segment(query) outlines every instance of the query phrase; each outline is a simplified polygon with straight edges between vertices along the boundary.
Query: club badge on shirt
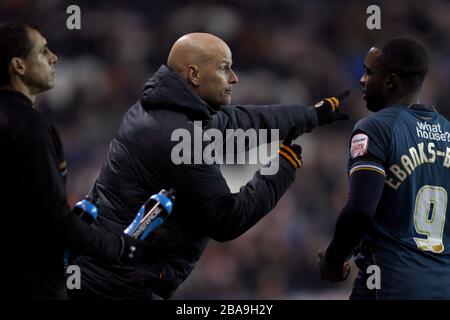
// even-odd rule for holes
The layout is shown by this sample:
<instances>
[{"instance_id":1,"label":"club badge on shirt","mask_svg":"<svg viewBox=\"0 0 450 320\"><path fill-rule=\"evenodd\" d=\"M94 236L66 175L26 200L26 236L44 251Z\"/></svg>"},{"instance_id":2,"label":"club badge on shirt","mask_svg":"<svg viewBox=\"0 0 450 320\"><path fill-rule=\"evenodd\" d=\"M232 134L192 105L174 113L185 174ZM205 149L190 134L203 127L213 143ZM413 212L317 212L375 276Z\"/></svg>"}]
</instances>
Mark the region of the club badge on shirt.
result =
<instances>
[{"instance_id":1,"label":"club badge on shirt","mask_svg":"<svg viewBox=\"0 0 450 320\"><path fill-rule=\"evenodd\" d=\"M369 139L367 135L363 133L359 133L359 134L354 135L351 141L350 154L352 159L357 157L360 156L366 155L368 150L368 145Z\"/></svg>"}]
</instances>

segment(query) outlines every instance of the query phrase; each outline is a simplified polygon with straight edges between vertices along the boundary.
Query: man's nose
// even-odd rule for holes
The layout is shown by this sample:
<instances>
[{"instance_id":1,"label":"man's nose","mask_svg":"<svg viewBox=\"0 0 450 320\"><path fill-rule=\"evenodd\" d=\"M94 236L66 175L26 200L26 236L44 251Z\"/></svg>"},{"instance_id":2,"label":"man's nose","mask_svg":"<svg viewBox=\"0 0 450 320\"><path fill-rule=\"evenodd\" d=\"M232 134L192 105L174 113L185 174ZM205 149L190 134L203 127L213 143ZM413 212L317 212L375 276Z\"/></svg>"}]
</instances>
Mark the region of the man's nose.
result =
<instances>
[{"instance_id":1,"label":"man's nose","mask_svg":"<svg viewBox=\"0 0 450 320\"><path fill-rule=\"evenodd\" d=\"M230 70L231 72L229 79L229 83L234 84L238 83L238 78L234 71L232 70Z\"/></svg>"},{"instance_id":2,"label":"man's nose","mask_svg":"<svg viewBox=\"0 0 450 320\"><path fill-rule=\"evenodd\" d=\"M365 87L366 77L364 74L360 79L360 83L363 87L364 85Z\"/></svg>"},{"instance_id":3,"label":"man's nose","mask_svg":"<svg viewBox=\"0 0 450 320\"><path fill-rule=\"evenodd\" d=\"M52 52L51 51L50 61L53 65L54 64L58 61L58 56Z\"/></svg>"}]
</instances>

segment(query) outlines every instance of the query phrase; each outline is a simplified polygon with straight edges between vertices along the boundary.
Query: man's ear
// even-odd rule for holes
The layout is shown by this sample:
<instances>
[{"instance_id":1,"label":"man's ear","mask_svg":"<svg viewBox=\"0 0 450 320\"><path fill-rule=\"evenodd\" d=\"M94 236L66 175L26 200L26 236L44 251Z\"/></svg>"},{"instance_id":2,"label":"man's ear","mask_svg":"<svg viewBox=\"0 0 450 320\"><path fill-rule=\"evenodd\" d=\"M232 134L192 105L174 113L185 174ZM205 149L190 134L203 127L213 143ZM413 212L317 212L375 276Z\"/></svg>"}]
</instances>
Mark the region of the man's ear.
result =
<instances>
[{"instance_id":1,"label":"man's ear","mask_svg":"<svg viewBox=\"0 0 450 320\"><path fill-rule=\"evenodd\" d=\"M15 57L11 59L10 66L11 76L17 75L21 75L22 76L25 74L26 70L26 66L23 59L16 57Z\"/></svg>"},{"instance_id":2,"label":"man's ear","mask_svg":"<svg viewBox=\"0 0 450 320\"><path fill-rule=\"evenodd\" d=\"M400 80L398 76L394 73L392 73L388 75L386 79L386 84L389 91L391 91L397 89L399 85Z\"/></svg>"},{"instance_id":3,"label":"man's ear","mask_svg":"<svg viewBox=\"0 0 450 320\"><path fill-rule=\"evenodd\" d=\"M198 67L194 65L189 65L188 67L187 74L187 78L190 83L195 87L199 86L200 82L200 79Z\"/></svg>"}]
</instances>

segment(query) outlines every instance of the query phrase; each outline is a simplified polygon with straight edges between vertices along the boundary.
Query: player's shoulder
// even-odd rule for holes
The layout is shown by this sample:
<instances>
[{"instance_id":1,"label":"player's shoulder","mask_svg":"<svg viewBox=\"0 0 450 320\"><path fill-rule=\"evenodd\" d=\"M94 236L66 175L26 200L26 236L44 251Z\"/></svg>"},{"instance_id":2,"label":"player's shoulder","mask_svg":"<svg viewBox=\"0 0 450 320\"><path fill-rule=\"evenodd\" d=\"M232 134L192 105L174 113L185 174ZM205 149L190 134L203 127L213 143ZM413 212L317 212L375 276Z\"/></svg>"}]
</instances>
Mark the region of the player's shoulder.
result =
<instances>
[{"instance_id":1,"label":"player's shoulder","mask_svg":"<svg viewBox=\"0 0 450 320\"><path fill-rule=\"evenodd\" d=\"M400 105L392 105L392 106L385 108L367 116L361 119L356 123L354 127L354 131L363 131L369 133L375 132L380 130L387 131L391 130L394 125L396 120L402 113L405 109Z\"/></svg>"},{"instance_id":2,"label":"player's shoulder","mask_svg":"<svg viewBox=\"0 0 450 320\"><path fill-rule=\"evenodd\" d=\"M449 128L450 126L450 121L448 117L447 119L447 117L440 113L438 113L438 121L443 124L448 126Z\"/></svg>"}]
</instances>

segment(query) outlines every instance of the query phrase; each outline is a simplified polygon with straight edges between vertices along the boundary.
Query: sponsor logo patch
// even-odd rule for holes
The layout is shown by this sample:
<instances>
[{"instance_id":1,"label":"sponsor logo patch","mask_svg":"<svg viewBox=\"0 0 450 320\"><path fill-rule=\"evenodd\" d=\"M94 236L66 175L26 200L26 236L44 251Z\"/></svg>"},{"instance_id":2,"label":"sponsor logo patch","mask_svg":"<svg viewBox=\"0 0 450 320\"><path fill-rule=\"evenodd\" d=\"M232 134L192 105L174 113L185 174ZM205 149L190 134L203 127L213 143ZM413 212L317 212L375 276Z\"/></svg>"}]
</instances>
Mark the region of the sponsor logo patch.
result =
<instances>
[{"instance_id":1,"label":"sponsor logo patch","mask_svg":"<svg viewBox=\"0 0 450 320\"><path fill-rule=\"evenodd\" d=\"M355 158L359 156L362 156L367 154L369 137L365 134L359 133L361 134L357 134L352 138L351 143L350 152L351 158Z\"/></svg>"}]
</instances>

